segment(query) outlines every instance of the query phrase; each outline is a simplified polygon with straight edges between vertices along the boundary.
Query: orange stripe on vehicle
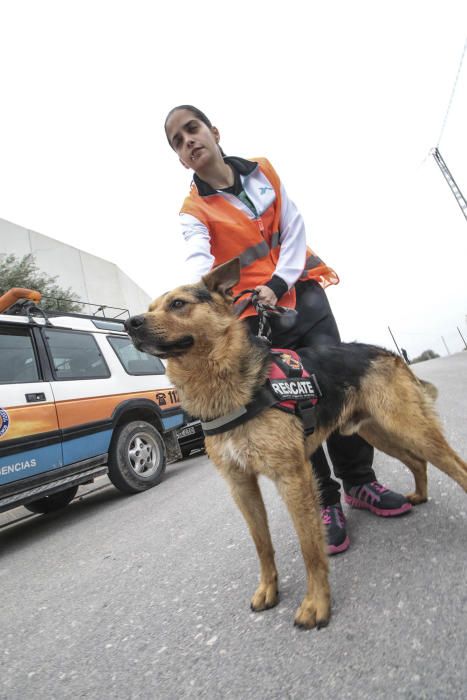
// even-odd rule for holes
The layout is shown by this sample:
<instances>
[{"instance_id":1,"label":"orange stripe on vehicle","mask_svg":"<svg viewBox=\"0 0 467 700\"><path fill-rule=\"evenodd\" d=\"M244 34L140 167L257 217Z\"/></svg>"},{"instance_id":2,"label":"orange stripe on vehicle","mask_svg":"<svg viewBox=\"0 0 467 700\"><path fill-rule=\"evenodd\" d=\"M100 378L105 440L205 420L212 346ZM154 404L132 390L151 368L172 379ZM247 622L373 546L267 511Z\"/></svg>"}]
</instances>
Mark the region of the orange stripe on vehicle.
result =
<instances>
[{"instance_id":1,"label":"orange stripe on vehicle","mask_svg":"<svg viewBox=\"0 0 467 700\"><path fill-rule=\"evenodd\" d=\"M158 405L161 411L179 406L179 398L177 392L173 389L161 389L141 392L75 399L60 402L56 404L60 428L66 429L71 427L96 421L110 419L116 407L124 401L141 398L150 400Z\"/></svg>"},{"instance_id":2,"label":"orange stripe on vehicle","mask_svg":"<svg viewBox=\"0 0 467 700\"><path fill-rule=\"evenodd\" d=\"M57 430L57 415L54 403L42 403L37 405L17 406L3 409L8 413L9 421L9 425L8 429L0 438L0 442L8 440Z\"/></svg>"}]
</instances>

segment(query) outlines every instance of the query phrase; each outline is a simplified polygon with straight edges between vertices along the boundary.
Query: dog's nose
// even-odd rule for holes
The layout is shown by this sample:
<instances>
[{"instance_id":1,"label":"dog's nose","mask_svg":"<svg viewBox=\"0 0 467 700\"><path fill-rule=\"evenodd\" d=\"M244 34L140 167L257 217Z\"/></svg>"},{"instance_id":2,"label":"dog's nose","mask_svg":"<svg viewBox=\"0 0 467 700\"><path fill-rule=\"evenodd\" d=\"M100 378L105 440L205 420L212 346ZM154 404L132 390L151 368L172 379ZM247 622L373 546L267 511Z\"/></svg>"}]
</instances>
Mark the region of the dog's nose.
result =
<instances>
[{"instance_id":1,"label":"dog's nose","mask_svg":"<svg viewBox=\"0 0 467 700\"><path fill-rule=\"evenodd\" d=\"M136 315L138 316L133 316L126 320L125 319L124 326L128 333L129 332L136 330L141 327L144 323L145 319L143 315Z\"/></svg>"}]
</instances>

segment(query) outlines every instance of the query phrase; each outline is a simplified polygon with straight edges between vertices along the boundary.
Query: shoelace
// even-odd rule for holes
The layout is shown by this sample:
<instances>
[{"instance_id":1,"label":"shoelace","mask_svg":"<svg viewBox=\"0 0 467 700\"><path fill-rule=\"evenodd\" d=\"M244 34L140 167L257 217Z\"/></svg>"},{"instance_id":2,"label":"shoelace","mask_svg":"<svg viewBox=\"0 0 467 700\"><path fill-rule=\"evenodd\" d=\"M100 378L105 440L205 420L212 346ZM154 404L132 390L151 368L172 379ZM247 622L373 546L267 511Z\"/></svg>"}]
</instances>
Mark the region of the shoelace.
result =
<instances>
[{"instance_id":1,"label":"shoelace","mask_svg":"<svg viewBox=\"0 0 467 700\"><path fill-rule=\"evenodd\" d=\"M380 493L384 493L388 491L389 491L389 489L383 485L376 481L372 482L371 482L370 486L374 488L374 490Z\"/></svg>"},{"instance_id":2,"label":"shoelace","mask_svg":"<svg viewBox=\"0 0 467 700\"><path fill-rule=\"evenodd\" d=\"M331 515L331 507L329 506L321 509L321 514L322 520L324 524L331 524L332 520Z\"/></svg>"},{"instance_id":3,"label":"shoelace","mask_svg":"<svg viewBox=\"0 0 467 700\"><path fill-rule=\"evenodd\" d=\"M332 510L336 511L337 517L337 523L339 527L344 528L345 526L345 517L340 507L334 506L330 506L321 508L321 513L322 521L325 525L332 524Z\"/></svg>"}]
</instances>

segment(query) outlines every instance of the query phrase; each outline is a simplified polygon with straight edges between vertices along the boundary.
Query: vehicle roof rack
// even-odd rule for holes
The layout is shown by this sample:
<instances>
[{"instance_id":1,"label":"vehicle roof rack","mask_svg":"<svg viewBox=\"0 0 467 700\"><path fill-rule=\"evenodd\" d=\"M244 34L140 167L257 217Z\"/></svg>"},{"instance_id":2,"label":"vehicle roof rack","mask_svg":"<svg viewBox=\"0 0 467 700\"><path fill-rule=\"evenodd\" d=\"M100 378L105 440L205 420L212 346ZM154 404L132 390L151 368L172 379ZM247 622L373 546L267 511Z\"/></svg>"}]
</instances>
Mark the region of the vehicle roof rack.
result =
<instances>
[{"instance_id":1,"label":"vehicle roof rack","mask_svg":"<svg viewBox=\"0 0 467 700\"><path fill-rule=\"evenodd\" d=\"M66 299L57 297L45 296L43 294L42 299L49 301L49 307L47 310L48 316L59 316L70 315L85 318L90 318L97 317L118 320L129 318L130 314L128 308L116 307L105 304ZM66 311L60 310L59 306L62 301L70 302L82 308L88 308L88 313L82 310L78 311ZM56 302L57 306L56 310L50 308L50 301Z\"/></svg>"},{"instance_id":2,"label":"vehicle roof rack","mask_svg":"<svg viewBox=\"0 0 467 700\"><path fill-rule=\"evenodd\" d=\"M125 319L130 317L129 310L121 307L115 307L108 305L54 297L44 296L38 291L25 288L12 288L0 297L0 313L11 315L18 315L31 316L34 311L34 305L37 306L38 313L42 316L43 310L40 305L41 300L49 303L46 312L49 318L64 317L69 317L116 322L122 325ZM59 306L62 301L71 302L78 307L81 307L79 311L68 311L60 310ZM55 301L57 306L56 310L50 308L50 301ZM82 311L83 307L88 307L89 311L88 314Z\"/></svg>"}]
</instances>

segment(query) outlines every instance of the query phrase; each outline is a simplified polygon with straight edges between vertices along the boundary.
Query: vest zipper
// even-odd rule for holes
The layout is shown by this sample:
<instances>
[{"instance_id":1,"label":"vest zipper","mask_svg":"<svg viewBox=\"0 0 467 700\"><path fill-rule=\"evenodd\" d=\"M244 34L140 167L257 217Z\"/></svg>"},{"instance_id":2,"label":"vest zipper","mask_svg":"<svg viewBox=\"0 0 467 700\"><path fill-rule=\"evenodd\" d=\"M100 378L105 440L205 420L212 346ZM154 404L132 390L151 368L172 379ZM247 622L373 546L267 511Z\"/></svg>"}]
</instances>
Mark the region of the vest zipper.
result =
<instances>
[{"instance_id":1,"label":"vest zipper","mask_svg":"<svg viewBox=\"0 0 467 700\"><path fill-rule=\"evenodd\" d=\"M262 238L266 241L265 232L265 228L263 222L254 205L246 193L244 189L239 193L232 196L236 197L243 204L255 215L253 220L257 222ZM221 191L218 191L222 194L225 194Z\"/></svg>"},{"instance_id":2,"label":"vest zipper","mask_svg":"<svg viewBox=\"0 0 467 700\"><path fill-rule=\"evenodd\" d=\"M263 238L265 238L264 234L265 228L264 230L264 225L262 221L261 217L258 216L256 219L260 231Z\"/></svg>"}]
</instances>

